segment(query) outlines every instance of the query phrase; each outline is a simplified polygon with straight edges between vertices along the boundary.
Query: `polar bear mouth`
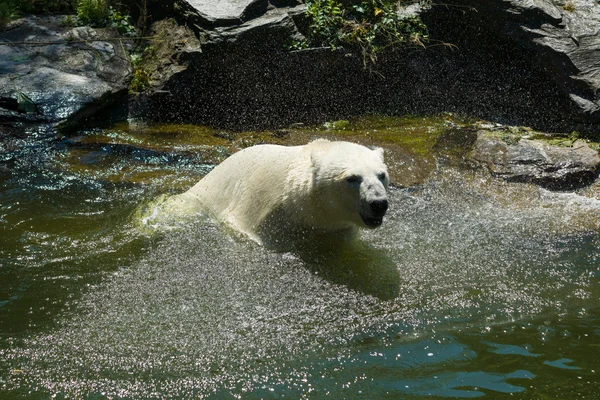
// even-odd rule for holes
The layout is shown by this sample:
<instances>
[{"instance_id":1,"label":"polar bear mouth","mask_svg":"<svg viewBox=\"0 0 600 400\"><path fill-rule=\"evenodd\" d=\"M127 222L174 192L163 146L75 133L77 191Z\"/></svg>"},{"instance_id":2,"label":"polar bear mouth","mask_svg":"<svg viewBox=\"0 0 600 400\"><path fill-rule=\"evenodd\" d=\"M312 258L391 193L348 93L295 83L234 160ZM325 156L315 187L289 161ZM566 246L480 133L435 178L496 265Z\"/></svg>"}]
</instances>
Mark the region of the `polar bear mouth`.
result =
<instances>
[{"instance_id":1,"label":"polar bear mouth","mask_svg":"<svg viewBox=\"0 0 600 400\"><path fill-rule=\"evenodd\" d=\"M374 217L366 216L361 214L361 217L363 222L366 226L370 228L374 228L378 227L382 224L383 220L383 217Z\"/></svg>"}]
</instances>

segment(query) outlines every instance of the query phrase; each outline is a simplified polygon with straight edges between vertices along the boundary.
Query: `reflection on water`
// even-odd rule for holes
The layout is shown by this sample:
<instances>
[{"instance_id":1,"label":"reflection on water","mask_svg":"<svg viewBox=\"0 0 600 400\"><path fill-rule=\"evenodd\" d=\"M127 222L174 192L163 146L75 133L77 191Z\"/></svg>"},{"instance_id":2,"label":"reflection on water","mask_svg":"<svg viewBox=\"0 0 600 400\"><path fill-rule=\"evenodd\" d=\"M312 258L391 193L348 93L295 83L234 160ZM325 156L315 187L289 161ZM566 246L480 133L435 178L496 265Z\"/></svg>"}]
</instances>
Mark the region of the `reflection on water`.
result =
<instances>
[{"instance_id":1,"label":"reflection on water","mask_svg":"<svg viewBox=\"0 0 600 400\"><path fill-rule=\"evenodd\" d=\"M197 178L207 167L203 158L173 158L165 165L150 153L133 152L100 156L56 142L50 134L47 140L26 141L4 154L0 195L0 227L3 237L0 252L0 398L111 398L183 398L209 396L216 398L420 398L426 396L454 398L523 396L527 398L594 398L598 390L600 315L598 309L600 264L599 201L574 194L555 194L526 185L501 184L475 172L441 169L421 186L390 191L390 213L381 229L362 233L362 243L333 249L325 243L299 251L275 253L232 234L212 221L195 222L150 238L137 232L133 219L136 209L170 187L177 178L180 185ZM75 156L93 166L89 169L71 161Z\"/></svg>"}]
</instances>

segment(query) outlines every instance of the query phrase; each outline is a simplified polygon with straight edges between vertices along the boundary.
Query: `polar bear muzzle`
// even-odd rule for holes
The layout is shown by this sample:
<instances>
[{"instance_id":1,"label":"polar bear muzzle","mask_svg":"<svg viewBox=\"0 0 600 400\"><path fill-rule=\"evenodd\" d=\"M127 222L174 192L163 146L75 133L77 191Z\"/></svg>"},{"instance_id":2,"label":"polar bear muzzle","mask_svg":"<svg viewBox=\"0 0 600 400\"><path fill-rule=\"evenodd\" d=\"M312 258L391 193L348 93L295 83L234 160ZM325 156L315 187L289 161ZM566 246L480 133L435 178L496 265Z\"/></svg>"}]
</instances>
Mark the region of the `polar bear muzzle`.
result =
<instances>
[{"instance_id":1,"label":"polar bear muzzle","mask_svg":"<svg viewBox=\"0 0 600 400\"><path fill-rule=\"evenodd\" d=\"M388 208L388 202L386 198L381 200L376 200L369 203L368 204L370 211L370 215L366 215L362 213L360 213L361 218L364 224L369 228L376 228L380 226L383 222L383 218Z\"/></svg>"}]
</instances>

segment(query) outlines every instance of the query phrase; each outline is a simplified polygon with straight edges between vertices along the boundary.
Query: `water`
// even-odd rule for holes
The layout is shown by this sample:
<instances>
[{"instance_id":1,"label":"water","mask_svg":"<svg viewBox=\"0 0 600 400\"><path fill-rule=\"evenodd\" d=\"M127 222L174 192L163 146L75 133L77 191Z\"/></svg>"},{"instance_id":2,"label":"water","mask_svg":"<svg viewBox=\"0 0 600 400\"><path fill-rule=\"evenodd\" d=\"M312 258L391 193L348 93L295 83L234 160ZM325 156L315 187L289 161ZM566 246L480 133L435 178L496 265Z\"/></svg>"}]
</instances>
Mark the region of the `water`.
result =
<instances>
[{"instance_id":1,"label":"water","mask_svg":"<svg viewBox=\"0 0 600 400\"><path fill-rule=\"evenodd\" d=\"M277 254L246 240L214 222L195 223L154 236L138 230L137 209L163 192L175 192L191 185L234 148L264 140L264 134L248 133L233 140L220 132L218 142L195 142L181 129L144 139L150 130L107 129L68 139L57 137L52 129L32 128L19 137L3 141L0 176L0 398L304 398L508 398L600 398L600 312L598 307L600 268L600 200L573 193L553 193L527 185L506 184L443 161L418 186L391 189L389 215L381 229L362 233L361 244L333 252L322 249ZM291 134L303 138L329 134L314 130ZM403 163L393 164L398 174Z\"/></svg>"}]
</instances>

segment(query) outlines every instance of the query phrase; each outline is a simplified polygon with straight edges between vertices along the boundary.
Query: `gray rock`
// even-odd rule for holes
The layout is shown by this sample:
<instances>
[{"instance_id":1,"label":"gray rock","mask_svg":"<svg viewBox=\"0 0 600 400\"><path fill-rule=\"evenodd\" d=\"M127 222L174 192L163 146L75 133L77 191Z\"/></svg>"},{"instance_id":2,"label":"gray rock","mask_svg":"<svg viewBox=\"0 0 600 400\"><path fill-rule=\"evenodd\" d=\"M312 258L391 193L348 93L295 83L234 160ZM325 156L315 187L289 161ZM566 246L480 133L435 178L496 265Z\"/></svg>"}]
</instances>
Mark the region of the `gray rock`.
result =
<instances>
[{"instance_id":1,"label":"gray rock","mask_svg":"<svg viewBox=\"0 0 600 400\"><path fill-rule=\"evenodd\" d=\"M181 0L166 12L201 38L201 49L175 55L178 70L154 80L154 92L132 111L135 117L194 122L238 129L279 127L296 122L317 122L328 119L342 119L354 114L380 112L392 114L454 112L511 125L527 125L539 130L557 132L577 131L594 135L598 102L596 53L585 50L594 48L592 43L576 50L572 39L565 40L568 29L560 30L565 21L570 21L569 29L583 29L587 22L594 22L595 8L581 16L574 11L571 16L563 7L548 0L515 1L491 0L457 0L457 4L420 10L412 5L399 11L404 14L419 13L428 25L433 42L431 47L391 51L380 54L376 65L364 65L361 55L344 49L309 49L301 51L287 51L287 46L307 32L308 23L303 14L304 5L296 5L297 0L258 2L228 0L195 2ZM573 62L553 50L546 54L547 45L537 41L551 39L549 32L542 36L538 31L558 29L554 34ZM578 35L580 44L595 38L589 27ZM457 46L439 46L439 42Z\"/></svg>"},{"instance_id":2,"label":"gray rock","mask_svg":"<svg viewBox=\"0 0 600 400\"><path fill-rule=\"evenodd\" d=\"M239 24L243 22L261 16L267 9L269 4L268 0L180 0L175 3L175 9L182 14L183 18L199 26L209 27L222 26L229 26Z\"/></svg>"},{"instance_id":3,"label":"gray rock","mask_svg":"<svg viewBox=\"0 0 600 400\"><path fill-rule=\"evenodd\" d=\"M552 18L558 11L561 21L557 24L544 23L538 28L523 26L523 30L531 34L530 39L536 44L540 46L540 53L544 62L561 74L551 74L550 78L563 88L580 108L584 114L588 115L595 121L600 121L600 58L600 5L597 1L583 0L571 0L571 7L554 7ZM547 9L553 4L549 1L539 3Z\"/></svg>"},{"instance_id":4,"label":"gray rock","mask_svg":"<svg viewBox=\"0 0 600 400\"><path fill-rule=\"evenodd\" d=\"M0 121L33 121L58 122L77 115L88 117L93 113L85 108L102 106L112 100L113 95L122 98L127 88L131 67L127 50L130 44L101 40L116 38L116 32L86 27L69 28L61 24L61 17L53 16L31 16L12 22L7 31L0 34L0 78L0 98L4 100L0 104ZM13 99L17 99L19 92L27 96L36 104L38 113L26 113L14 107Z\"/></svg>"},{"instance_id":5,"label":"gray rock","mask_svg":"<svg viewBox=\"0 0 600 400\"><path fill-rule=\"evenodd\" d=\"M299 77L292 73L298 69L298 63L285 46L294 38L301 37L294 22L294 16L304 11L304 5L289 7L272 7L260 16L233 26L219 26L204 30L193 23L187 23L185 29L166 20L154 23L151 31L162 39L154 43L156 59L145 62L151 73L152 90L148 93L137 95L130 104L129 119L163 121L181 121L226 127L248 128L281 125L281 121L291 120L297 122L296 117L289 117L286 113L298 113L291 104L296 102L298 96L294 89L302 96L302 86L297 84ZM191 26L195 31L186 27Z\"/></svg>"},{"instance_id":6,"label":"gray rock","mask_svg":"<svg viewBox=\"0 0 600 400\"><path fill-rule=\"evenodd\" d=\"M165 38L173 43L171 54L160 54L160 66L151 69L152 94L133 105L133 115L167 120L204 123L241 128L273 126L280 127L288 123L338 119L366 112L382 112L392 114L454 112L513 125L527 125L539 130L584 132L597 135L600 118L600 4L591 0L571 0L569 4L556 0L457 0L450 6L441 5L422 12L433 39L457 45L452 48L440 46L381 54L376 65L365 68L362 58L342 49L335 52L325 49L296 52L286 51L286 45L299 38L307 25L300 0L180 0L173 2L158 0L152 3L180 22L179 28L193 28L192 33L175 28ZM56 41L69 38L82 43L60 43L44 46L0 45L0 120L61 120L70 116L75 119L92 117L97 103L126 96L126 76L131 72L127 53L127 45L100 39L113 37L109 31L85 27L71 28L61 26L59 17L28 17L13 24L9 30L0 34L0 41ZM16 100L18 91L32 99L40 113L23 112Z\"/></svg>"},{"instance_id":7,"label":"gray rock","mask_svg":"<svg viewBox=\"0 0 600 400\"><path fill-rule=\"evenodd\" d=\"M490 0L484 2L476 0L459 0L453 5L461 8L464 17L476 25L481 32L488 32L489 38L506 37L513 41L516 48L522 49L531 62L532 66L545 75L570 102L571 110L556 110L563 113L564 117L586 124L598 124L600 120L600 3L596 0ZM540 110L544 110L544 105L540 105Z\"/></svg>"},{"instance_id":8,"label":"gray rock","mask_svg":"<svg viewBox=\"0 0 600 400\"><path fill-rule=\"evenodd\" d=\"M277 8L269 10L262 16L236 26L230 27L216 28L211 34L210 44L219 43L223 41L232 42L239 41L252 42L246 44L254 47L259 46L265 48L272 46L274 50L278 49L283 51L286 42L301 37L297 29L293 20L292 15L300 11L304 11L304 5L290 8Z\"/></svg>"},{"instance_id":9,"label":"gray rock","mask_svg":"<svg viewBox=\"0 0 600 400\"><path fill-rule=\"evenodd\" d=\"M485 166L492 174L508 181L521 182L530 182L552 190L572 190L584 187L594 182L600 171L600 157L597 151L590 148L586 141L576 140L571 146L557 146L543 140L537 140L523 139L515 141L511 140L507 141L501 139L498 134L487 131L480 131L472 150L467 157L477 164Z\"/></svg>"}]
</instances>

